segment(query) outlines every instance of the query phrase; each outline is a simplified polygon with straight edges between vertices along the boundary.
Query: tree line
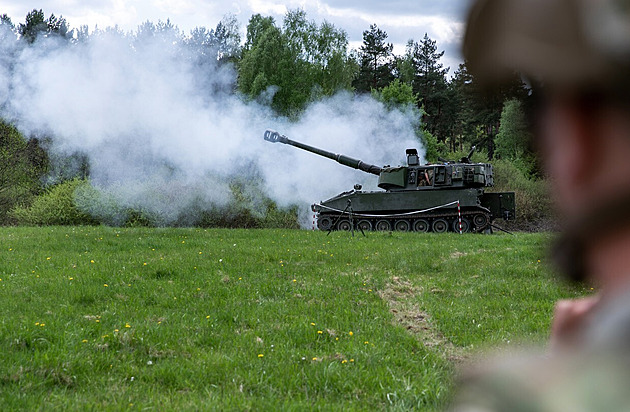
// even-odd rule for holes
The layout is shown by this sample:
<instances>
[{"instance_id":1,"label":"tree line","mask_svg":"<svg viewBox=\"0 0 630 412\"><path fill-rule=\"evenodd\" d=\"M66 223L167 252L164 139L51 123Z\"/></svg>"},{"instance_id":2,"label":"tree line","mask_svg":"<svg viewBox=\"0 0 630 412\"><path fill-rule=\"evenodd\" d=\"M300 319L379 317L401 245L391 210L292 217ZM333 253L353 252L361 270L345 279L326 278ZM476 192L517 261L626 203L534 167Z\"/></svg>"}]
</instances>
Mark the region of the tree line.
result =
<instances>
[{"instance_id":1,"label":"tree line","mask_svg":"<svg viewBox=\"0 0 630 412\"><path fill-rule=\"evenodd\" d=\"M403 55L396 55L385 31L374 24L364 31L362 45L356 50L350 49L347 33L329 22L318 23L309 19L305 10L290 10L279 23L272 17L255 14L248 21L245 39L241 39L239 24L234 16L227 15L213 28L198 27L185 34L169 21L154 23L148 21L140 25L135 32L124 34L139 41L148 36L160 36L169 41L175 41L194 51L195 64L214 68L225 65L234 68L237 74L234 84L226 91L271 107L276 114L296 120L311 103L340 92L370 94L391 109L408 110L421 120L417 135L427 149L427 161L436 161L441 157L454 157L455 153L468 151L472 145L477 145L479 161L491 161L511 179L502 183L499 175L499 189L515 189L509 185L522 185L524 193L520 196L544 198L536 157L529 144L528 110L532 104L528 87L517 74L500 90L489 92L480 89L464 61L453 72L441 62L444 52L426 33L420 40L409 39ZM89 163L78 154L71 159L51 159L40 137L22 136L6 119L0 122L0 223L10 223L11 210L17 207L32 204L34 197L46 192L46 177L52 173L62 177L54 183L89 177ZM66 19L50 14L47 18L41 9L27 13L24 23L14 24L8 15L0 16L1 41L13 41L28 46L41 37L56 37L69 43L84 42L100 34L100 30L89 31L87 26L71 29ZM525 218L531 220L546 217L546 202L536 200ZM82 164L80 176L64 173L63 161ZM117 27L104 29L120 31ZM207 77L199 81L213 81Z\"/></svg>"}]
</instances>

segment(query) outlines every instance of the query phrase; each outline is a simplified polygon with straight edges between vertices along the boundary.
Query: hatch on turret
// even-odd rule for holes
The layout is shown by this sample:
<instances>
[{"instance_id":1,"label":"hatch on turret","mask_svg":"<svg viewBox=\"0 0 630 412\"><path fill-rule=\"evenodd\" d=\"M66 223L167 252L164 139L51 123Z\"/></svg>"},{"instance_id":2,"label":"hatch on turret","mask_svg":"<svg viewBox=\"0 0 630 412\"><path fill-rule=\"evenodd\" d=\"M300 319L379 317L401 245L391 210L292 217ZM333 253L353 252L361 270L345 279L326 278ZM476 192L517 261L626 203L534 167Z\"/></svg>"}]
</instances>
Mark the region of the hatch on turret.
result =
<instances>
[{"instance_id":1,"label":"hatch on turret","mask_svg":"<svg viewBox=\"0 0 630 412\"><path fill-rule=\"evenodd\" d=\"M419 163L419 158L417 150L413 148L409 149L406 149L407 161L408 166L418 166L420 162Z\"/></svg>"},{"instance_id":2,"label":"hatch on turret","mask_svg":"<svg viewBox=\"0 0 630 412\"><path fill-rule=\"evenodd\" d=\"M404 189L406 186L407 170L409 169L406 167L387 167L383 168L379 176L378 188L379 187L386 190L399 189Z\"/></svg>"}]
</instances>

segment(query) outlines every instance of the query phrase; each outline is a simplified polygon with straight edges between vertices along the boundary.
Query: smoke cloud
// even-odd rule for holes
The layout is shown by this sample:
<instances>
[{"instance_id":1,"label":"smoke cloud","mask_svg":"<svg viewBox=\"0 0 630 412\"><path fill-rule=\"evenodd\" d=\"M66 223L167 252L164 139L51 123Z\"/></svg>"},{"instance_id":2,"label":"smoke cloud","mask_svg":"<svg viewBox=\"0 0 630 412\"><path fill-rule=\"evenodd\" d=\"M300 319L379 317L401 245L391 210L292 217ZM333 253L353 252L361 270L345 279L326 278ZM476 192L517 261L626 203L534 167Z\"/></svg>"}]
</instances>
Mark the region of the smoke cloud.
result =
<instances>
[{"instance_id":1,"label":"smoke cloud","mask_svg":"<svg viewBox=\"0 0 630 412\"><path fill-rule=\"evenodd\" d=\"M15 36L0 24L0 116L15 123L24 134L52 136L51 150L55 153L81 152L89 159L91 180L95 187L128 207L141 207L159 214L166 223L174 221L193 201L221 206L231 201L229 183L235 178L262 182L262 192L282 206L296 204L307 213L309 204L331 197L361 182L366 188L375 188L377 178L289 146L264 142L263 133L268 127L299 141L379 165L404 163L405 148L420 146L414 134L417 120L398 111L390 111L372 98L343 93L311 105L296 122L276 116L263 104L247 101L234 92L237 73L228 65L218 65L215 60L201 60L194 49L167 34L151 36L129 36L114 30L100 31L81 41L70 42L42 37L29 47L15 40Z\"/></svg>"}]
</instances>

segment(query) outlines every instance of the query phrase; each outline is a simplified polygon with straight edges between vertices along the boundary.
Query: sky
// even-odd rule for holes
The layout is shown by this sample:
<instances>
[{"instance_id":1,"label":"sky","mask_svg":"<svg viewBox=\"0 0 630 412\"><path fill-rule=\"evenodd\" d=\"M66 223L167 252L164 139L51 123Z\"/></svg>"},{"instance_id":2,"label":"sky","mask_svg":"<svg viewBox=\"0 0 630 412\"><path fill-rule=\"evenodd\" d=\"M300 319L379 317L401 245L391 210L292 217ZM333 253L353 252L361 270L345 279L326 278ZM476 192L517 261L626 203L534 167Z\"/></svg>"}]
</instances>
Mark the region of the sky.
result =
<instances>
[{"instance_id":1,"label":"sky","mask_svg":"<svg viewBox=\"0 0 630 412\"><path fill-rule=\"evenodd\" d=\"M230 13L236 16L244 33L249 18L256 13L274 17L279 24L287 10L301 8L305 10L309 19L321 22L325 20L348 32L351 48L358 48L362 40L362 34L373 23L390 35L388 41L394 44L394 52L399 55L404 53L405 45L409 39L420 41L426 32L445 53L442 62L445 67L450 67L449 76L453 73L461 61L460 47L465 17L469 4L469 0L295 0L276 1L272 0L228 0L218 1L196 0L22 0L3 0L0 6L0 14L6 13L15 24L23 23L28 12L34 9L42 9L47 17L52 13L63 16L73 29L87 24L91 32L96 26L100 28L117 25L125 31L135 30L140 24L148 20L155 22L168 19L186 33L198 26L214 28L224 15Z\"/></svg>"}]
</instances>

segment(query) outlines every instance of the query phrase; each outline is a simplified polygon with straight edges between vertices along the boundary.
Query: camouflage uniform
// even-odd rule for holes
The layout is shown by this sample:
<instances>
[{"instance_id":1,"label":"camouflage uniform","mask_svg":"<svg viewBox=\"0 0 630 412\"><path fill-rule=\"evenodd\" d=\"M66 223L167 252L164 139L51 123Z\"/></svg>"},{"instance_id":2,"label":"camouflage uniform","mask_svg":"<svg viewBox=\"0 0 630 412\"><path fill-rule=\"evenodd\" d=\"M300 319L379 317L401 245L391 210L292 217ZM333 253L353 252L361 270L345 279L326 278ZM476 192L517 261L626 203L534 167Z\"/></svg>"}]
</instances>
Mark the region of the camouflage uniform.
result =
<instances>
[{"instance_id":1,"label":"camouflage uniform","mask_svg":"<svg viewBox=\"0 0 630 412\"><path fill-rule=\"evenodd\" d=\"M457 412L510 411L536 412L623 411L630 411L630 293L599 309L583 333L583 343L580 348L568 353L518 357L488 365L484 369L471 372L462 380L453 410Z\"/></svg>"},{"instance_id":2,"label":"camouflage uniform","mask_svg":"<svg viewBox=\"0 0 630 412\"><path fill-rule=\"evenodd\" d=\"M554 95L588 97L596 106L604 101L621 107L630 108L630 0L476 0L471 8L464 44L464 54L468 68L478 84L492 89L518 72L545 96ZM462 381L453 408L457 411L630 411L630 290L605 303L595 311L581 332L580 344L570 351L536 356L525 356L487 365L482 370L470 371ZM630 227L630 187L618 189L619 194L568 222L557 254L565 272L574 280L583 280L588 273L582 259L586 251L602 236Z\"/></svg>"}]
</instances>

